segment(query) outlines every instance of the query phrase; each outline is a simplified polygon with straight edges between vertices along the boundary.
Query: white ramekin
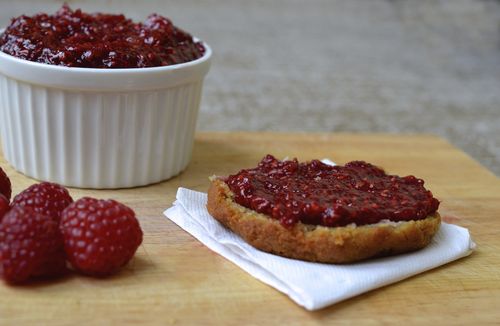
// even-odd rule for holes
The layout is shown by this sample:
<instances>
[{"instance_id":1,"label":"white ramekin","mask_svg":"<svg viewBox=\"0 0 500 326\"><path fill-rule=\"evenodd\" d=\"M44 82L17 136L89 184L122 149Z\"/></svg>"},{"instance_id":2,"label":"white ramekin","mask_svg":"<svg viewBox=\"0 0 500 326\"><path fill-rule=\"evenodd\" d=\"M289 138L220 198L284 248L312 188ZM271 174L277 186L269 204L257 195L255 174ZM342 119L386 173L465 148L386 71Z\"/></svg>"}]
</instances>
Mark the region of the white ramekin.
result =
<instances>
[{"instance_id":1,"label":"white ramekin","mask_svg":"<svg viewBox=\"0 0 500 326\"><path fill-rule=\"evenodd\" d=\"M203 80L210 67L211 49L205 44L206 52L202 57L194 61L171 66L148 68L116 69L71 68L37 63L16 58L0 51L0 132L4 156L16 170L36 179L55 182L71 187L92 188L119 188L140 186L162 181L178 174L186 167L190 160Z\"/></svg>"}]
</instances>

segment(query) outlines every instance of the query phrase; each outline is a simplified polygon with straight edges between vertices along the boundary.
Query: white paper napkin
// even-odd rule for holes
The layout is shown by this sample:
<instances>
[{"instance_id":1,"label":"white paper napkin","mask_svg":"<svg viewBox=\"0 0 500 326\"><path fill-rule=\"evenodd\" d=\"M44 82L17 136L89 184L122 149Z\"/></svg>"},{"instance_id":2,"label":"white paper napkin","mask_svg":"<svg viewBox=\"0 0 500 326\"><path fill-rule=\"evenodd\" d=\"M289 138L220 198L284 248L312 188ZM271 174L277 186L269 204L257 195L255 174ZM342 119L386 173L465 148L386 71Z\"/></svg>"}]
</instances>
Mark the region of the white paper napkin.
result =
<instances>
[{"instance_id":1,"label":"white paper napkin","mask_svg":"<svg viewBox=\"0 0 500 326\"><path fill-rule=\"evenodd\" d=\"M286 294L297 303L309 310L316 310L360 294L401 280L460 258L469 255L475 247L467 229L454 225L443 223L429 246L417 252L385 258L375 259L353 264L341 265L314 263L285 258L260 251L252 247L235 234L225 228L209 214L205 206L207 201L206 194L179 187L174 205L164 212L166 216L211 249L234 263L259 280Z\"/></svg>"}]
</instances>

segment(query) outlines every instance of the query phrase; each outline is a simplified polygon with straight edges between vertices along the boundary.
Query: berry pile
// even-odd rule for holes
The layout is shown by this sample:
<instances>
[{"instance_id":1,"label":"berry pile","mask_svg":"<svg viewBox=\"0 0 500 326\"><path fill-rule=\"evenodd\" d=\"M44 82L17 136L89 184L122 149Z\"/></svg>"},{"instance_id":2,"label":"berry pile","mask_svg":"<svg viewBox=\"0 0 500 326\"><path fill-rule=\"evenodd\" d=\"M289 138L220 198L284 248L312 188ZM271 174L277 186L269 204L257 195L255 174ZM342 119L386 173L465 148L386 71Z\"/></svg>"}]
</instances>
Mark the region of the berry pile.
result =
<instances>
[{"instance_id":1,"label":"berry pile","mask_svg":"<svg viewBox=\"0 0 500 326\"><path fill-rule=\"evenodd\" d=\"M67 261L75 271L92 276L103 277L115 273L131 259L142 241L143 233L132 209L114 200L101 200L85 197L74 202L67 189L55 183L43 182L29 187L17 195L9 203L12 193L10 180L0 167L0 275L7 283L16 284L38 277L55 277L68 272Z\"/></svg>"}]
</instances>

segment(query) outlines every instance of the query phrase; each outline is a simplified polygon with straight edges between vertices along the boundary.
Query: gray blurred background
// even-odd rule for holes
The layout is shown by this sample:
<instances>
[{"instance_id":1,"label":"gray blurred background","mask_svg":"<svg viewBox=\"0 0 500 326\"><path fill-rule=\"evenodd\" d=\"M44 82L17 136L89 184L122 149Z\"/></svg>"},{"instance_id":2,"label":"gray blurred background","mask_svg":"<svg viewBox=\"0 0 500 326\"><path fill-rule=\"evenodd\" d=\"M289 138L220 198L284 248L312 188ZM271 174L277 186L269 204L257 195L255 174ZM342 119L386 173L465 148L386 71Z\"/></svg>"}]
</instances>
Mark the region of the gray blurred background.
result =
<instances>
[{"instance_id":1,"label":"gray blurred background","mask_svg":"<svg viewBox=\"0 0 500 326\"><path fill-rule=\"evenodd\" d=\"M212 68L206 80L198 126L198 130L234 130L387 132L392 133L430 133L442 136L500 176L500 0L452 0L446 1L374 0L356 1L313 0L233 1L217 0L149 1L89 0L84 1L67 1L74 9L122 13L140 21L153 11L170 17L176 24L209 43L215 52ZM10 17L42 11L53 13L64 1L0 0L0 26L8 25Z\"/></svg>"}]
</instances>

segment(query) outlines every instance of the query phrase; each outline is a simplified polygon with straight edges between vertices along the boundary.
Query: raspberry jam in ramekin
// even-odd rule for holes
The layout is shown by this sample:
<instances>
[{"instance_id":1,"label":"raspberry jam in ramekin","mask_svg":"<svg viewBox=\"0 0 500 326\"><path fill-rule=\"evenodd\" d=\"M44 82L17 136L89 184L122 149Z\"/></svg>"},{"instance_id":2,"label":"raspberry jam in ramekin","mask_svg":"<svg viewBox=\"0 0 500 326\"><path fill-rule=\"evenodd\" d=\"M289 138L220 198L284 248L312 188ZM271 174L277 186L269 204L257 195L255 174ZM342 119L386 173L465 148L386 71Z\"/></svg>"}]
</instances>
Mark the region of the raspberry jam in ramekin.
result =
<instances>
[{"instance_id":1,"label":"raspberry jam in ramekin","mask_svg":"<svg viewBox=\"0 0 500 326\"><path fill-rule=\"evenodd\" d=\"M19 16L1 36L3 41L0 53L0 135L4 157L18 171L36 179L81 188L125 188L146 185L169 179L184 170L190 161L204 78L210 67L212 51L208 45L173 26L169 20L158 15L152 15L143 23L134 23L121 15L89 14L64 7L54 15L39 14L33 17ZM32 35L23 34L23 30L30 31Z\"/></svg>"},{"instance_id":2,"label":"raspberry jam in ramekin","mask_svg":"<svg viewBox=\"0 0 500 326\"><path fill-rule=\"evenodd\" d=\"M98 13L91 14L83 12L79 9L74 11L69 6L65 5L53 15L42 13L31 16L23 15L12 19L11 23L0 36L0 51L19 58L36 62L71 67L102 68L139 68L165 66L188 62L200 58L205 51L203 44L194 40L192 36L174 25L169 19L157 14L152 14L142 23L136 23L122 15Z\"/></svg>"}]
</instances>

